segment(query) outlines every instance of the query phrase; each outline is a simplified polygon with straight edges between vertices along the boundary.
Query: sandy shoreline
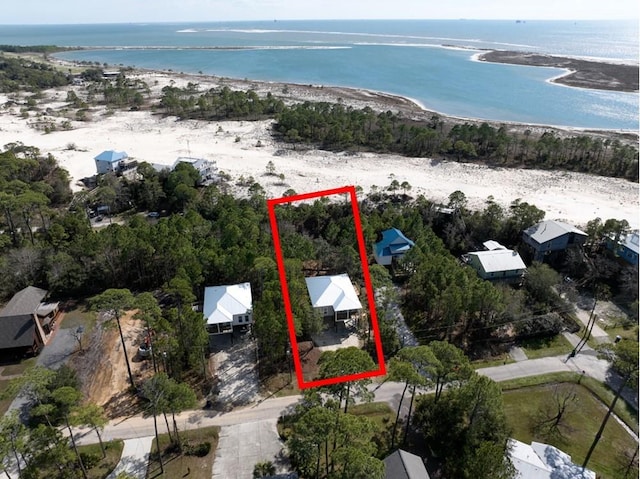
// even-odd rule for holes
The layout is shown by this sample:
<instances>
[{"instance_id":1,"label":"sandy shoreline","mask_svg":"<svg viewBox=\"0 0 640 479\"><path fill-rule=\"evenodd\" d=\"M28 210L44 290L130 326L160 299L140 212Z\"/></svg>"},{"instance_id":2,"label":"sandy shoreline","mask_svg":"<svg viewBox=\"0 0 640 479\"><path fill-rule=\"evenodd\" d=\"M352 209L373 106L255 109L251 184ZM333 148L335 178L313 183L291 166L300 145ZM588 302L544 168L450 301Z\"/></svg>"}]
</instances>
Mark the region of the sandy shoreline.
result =
<instances>
[{"instance_id":1,"label":"sandy shoreline","mask_svg":"<svg viewBox=\"0 0 640 479\"><path fill-rule=\"evenodd\" d=\"M455 190L464 191L471 207L482 208L489 195L505 207L518 198L545 210L547 219L564 219L581 226L595 217L625 219L634 227L640 226L638 184L622 180L576 173L492 168L479 165L400 156L365 153L355 155L314 150L294 150L288 145L276 143L270 135L271 121L229 122L178 121L175 117L162 117L147 111L118 111L110 113L103 108L94 109L88 122L70 121L73 129L45 134L28 125L35 119L21 117L19 105L0 107L0 145L18 141L39 148L43 154L51 153L71 173L73 190L79 190L78 179L95 174L94 157L106 149L123 150L136 160L171 165L179 155L216 160L219 169L231 175L234 181L251 176L265 188L269 197L279 197L290 187L299 193L350 185L360 185L366 194L374 185L384 189L394 179L411 184L411 196L421 195L437 201L444 201ZM134 75L147 82L156 95L164 85L186 86L187 82L199 82L202 91L223 84L242 89L253 88L261 95L269 91L290 101L316 100L323 101L340 101L358 108L368 105L377 110L401 111L408 116L424 117L431 114L409 100L378 93L344 88L324 88L316 86L287 85L287 94L283 95L284 84L232 80L201 76L139 71ZM67 88L47 93L48 104L40 107L54 110L64 108ZM268 161L273 161L277 172L285 175L284 186L276 178L264 175ZM5 105L9 97L0 95L0 105ZM246 193L246 188L236 187L237 194Z\"/></svg>"}]
</instances>

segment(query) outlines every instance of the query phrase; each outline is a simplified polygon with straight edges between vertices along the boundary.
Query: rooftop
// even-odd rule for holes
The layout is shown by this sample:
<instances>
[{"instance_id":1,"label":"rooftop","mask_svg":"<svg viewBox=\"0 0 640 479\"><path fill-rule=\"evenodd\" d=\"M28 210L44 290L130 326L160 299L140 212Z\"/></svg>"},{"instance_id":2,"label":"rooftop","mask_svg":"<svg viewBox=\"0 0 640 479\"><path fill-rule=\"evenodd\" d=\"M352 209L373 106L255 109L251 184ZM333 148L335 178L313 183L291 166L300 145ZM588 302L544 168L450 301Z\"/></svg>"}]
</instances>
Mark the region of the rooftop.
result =
<instances>
[{"instance_id":1,"label":"rooftop","mask_svg":"<svg viewBox=\"0 0 640 479\"><path fill-rule=\"evenodd\" d=\"M545 243L568 233L572 233L587 237L587 234L573 226L563 222L555 220L548 220L539 223L524 230L525 234L540 244Z\"/></svg>"},{"instance_id":2,"label":"rooftop","mask_svg":"<svg viewBox=\"0 0 640 479\"><path fill-rule=\"evenodd\" d=\"M484 271L488 273L492 272L511 271L511 270L526 269L526 266L518 253L514 251L505 249L495 249L497 250L473 252L467 254L470 256L476 256L483 267Z\"/></svg>"},{"instance_id":3,"label":"rooftop","mask_svg":"<svg viewBox=\"0 0 640 479\"><path fill-rule=\"evenodd\" d=\"M414 242L409 239L399 230L395 228L391 228L382 232L382 240L375 245L375 248L377 256L389 256L406 252L414 245Z\"/></svg>"},{"instance_id":4,"label":"rooftop","mask_svg":"<svg viewBox=\"0 0 640 479\"><path fill-rule=\"evenodd\" d=\"M241 284L205 287L204 298L203 313L207 324L216 324L232 322L234 315L245 314L252 308L252 300L251 287L249 281Z\"/></svg>"},{"instance_id":5,"label":"rooftop","mask_svg":"<svg viewBox=\"0 0 640 479\"><path fill-rule=\"evenodd\" d=\"M305 278L306 283L313 308L332 306L335 312L363 309L351 280L347 274L341 274L332 276L318 276Z\"/></svg>"},{"instance_id":6,"label":"rooftop","mask_svg":"<svg viewBox=\"0 0 640 479\"><path fill-rule=\"evenodd\" d=\"M104 151L95 157L94 159L99 161L103 161L107 162L112 163L128 158L127 152L120 152L112 150L108 150Z\"/></svg>"},{"instance_id":7,"label":"rooftop","mask_svg":"<svg viewBox=\"0 0 640 479\"><path fill-rule=\"evenodd\" d=\"M0 312L0 317L6 317L22 315L26 314L31 315L35 313L43 299L47 295L47 291L42 289L31 286L29 286L16 293Z\"/></svg>"},{"instance_id":8,"label":"rooftop","mask_svg":"<svg viewBox=\"0 0 640 479\"><path fill-rule=\"evenodd\" d=\"M399 479L429 479L429 476L421 457L400 449L394 452L385 458L384 460L386 471L386 478Z\"/></svg>"},{"instance_id":9,"label":"rooftop","mask_svg":"<svg viewBox=\"0 0 640 479\"><path fill-rule=\"evenodd\" d=\"M510 438L509 443L510 448L509 452L509 456L518 474L518 479L596 479L596 474L592 471L581 467L573 463L570 456L554 446L542 443L534 442L530 445Z\"/></svg>"}]
</instances>

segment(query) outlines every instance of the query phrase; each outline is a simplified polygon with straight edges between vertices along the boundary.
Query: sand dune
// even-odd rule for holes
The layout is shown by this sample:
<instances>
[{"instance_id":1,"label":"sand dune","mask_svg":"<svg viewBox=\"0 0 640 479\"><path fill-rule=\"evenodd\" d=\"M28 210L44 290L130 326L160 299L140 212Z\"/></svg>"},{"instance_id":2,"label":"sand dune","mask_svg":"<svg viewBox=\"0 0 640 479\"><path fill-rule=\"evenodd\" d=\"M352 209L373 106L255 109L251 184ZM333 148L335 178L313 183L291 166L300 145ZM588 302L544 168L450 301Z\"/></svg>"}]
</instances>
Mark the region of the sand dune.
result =
<instances>
[{"instance_id":1,"label":"sand dune","mask_svg":"<svg viewBox=\"0 0 640 479\"><path fill-rule=\"evenodd\" d=\"M38 147L44 154L51 153L72 176L72 189L77 190L81 187L77 181L96 172L93 158L104 150L125 150L129 156L142 161L170 165L179 156L201 157L217 161L219 168L235 178L253 176L267 191L269 197L277 197L290 188L300 193L349 185L360 185L366 193L374 186L385 187L394 179L408 182L412 187L410 195L424 194L427 198L443 201L455 190L465 192L471 207L481 208L489 195L504 206L519 198L545 210L547 219L564 219L581 226L595 217L625 219L634 227L638 227L639 196L638 185L624 180L575 173L495 168L445 161L366 153L354 155L321 151L298 151L287 145L275 143L270 134L271 121L243 122L225 122L179 121L173 117L162 117L147 111L118 111L111 113L101 110L92 112L92 120L87 122L71 121L72 130L56 131L46 134L29 126L34 118L21 118L18 106L5 107L0 110L0 145L19 141L27 145ZM283 186L277 178L264 175L268 161L273 161L277 172L286 175ZM50 92L50 107L62 105L67 92ZM165 75L148 73L146 77L150 84L169 77ZM4 105L8 98L0 96L0 105Z\"/></svg>"}]
</instances>

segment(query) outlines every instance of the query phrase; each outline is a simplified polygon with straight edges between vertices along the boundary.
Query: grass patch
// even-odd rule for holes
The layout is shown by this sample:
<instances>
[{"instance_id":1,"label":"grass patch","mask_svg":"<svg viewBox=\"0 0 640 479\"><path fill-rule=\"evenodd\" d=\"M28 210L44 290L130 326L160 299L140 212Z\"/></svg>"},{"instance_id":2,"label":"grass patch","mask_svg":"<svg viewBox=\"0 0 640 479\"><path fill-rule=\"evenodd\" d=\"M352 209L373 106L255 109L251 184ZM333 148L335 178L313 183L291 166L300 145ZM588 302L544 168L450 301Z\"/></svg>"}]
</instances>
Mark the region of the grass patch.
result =
<instances>
[{"instance_id":1,"label":"grass patch","mask_svg":"<svg viewBox=\"0 0 640 479\"><path fill-rule=\"evenodd\" d=\"M611 403L614 397L614 392L607 386L589 377L583 377L579 374L571 372L563 372L559 373L553 373L537 376L522 378L501 382L499 384L503 392L552 383L557 383L570 382L579 384L590 391L601 402L607 405ZM621 398L616 405L614 412L625 424L637 434L639 433L638 422L638 413Z\"/></svg>"},{"instance_id":2,"label":"grass patch","mask_svg":"<svg viewBox=\"0 0 640 479\"><path fill-rule=\"evenodd\" d=\"M520 342L520 345L523 349L528 359L535 359L543 357L556 356L570 353L574 347L569 342L561 333L553 337L528 339Z\"/></svg>"},{"instance_id":3,"label":"grass patch","mask_svg":"<svg viewBox=\"0 0 640 479\"><path fill-rule=\"evenodd\" d=\"M111 473L118 463L121 457L124 443L121 439L104 443L105 447L106 457L102 459L102 452L99 444L95 444L77 447L87 468L87 475L89 479L105 479Z\"/></svg>"},{"instance_id":4,"label":"grass patch","mask_svg":"<svg viewBox=\"0 0 640 479\"><path fill-rule=\"evenodd\" d=\"M9 385L10 380L0 380L0 416L4 416L14 398L12 397L3 397L4 392Z\"/></svg>"},{"instance_id":5,"label":"grass patch","mask_svg":"<svg viewBox=\"0 0 640 479\"><path fill-rule=\"evenodd\" d=\"M25 359L19 362L19 363L3 365L2 368L2 376L6 376L21 375L27 370L35 366L37 361L37 357L30 357L32 358Z\"/></svg>"},{"instance_id":6,"label":"grass patch","mask_svg":"<svg viewBox=\"0 0 640 479\"><path fill-rule=\"evenodd\" d=\"M182 454L170 447L169 435L165 434L159 435L161 448L163 452L164 474L160 471L160 466L157 459L157 446L155 438L151 450L152 454L147 474L147 479L160 478L174 479L184 477L191 479L211 479L211 473L218 441L219 427L210 427L179 432L183 447ZM211 447L205 456L185 454L189 451L196 452L197 446L209 442Z\"/></svg>"},{"instance_id":7,"label":"grass patch","mask_svg":"<svg viewBox=\"0 0 640 479\"><path fill-rule=\"evenodd\" d=\"M301 394L301 391L297 386L294 375L290 377L289 373L279 373L270 376L265 379L262 384L262 392L264 396L273 397L280 397Z\"/></svg>"},{"instance_id":8,"label":"grass patch","mask_svg":"<svg viewBox=\"0 0 640 479\"><path fill-rule=\"evenodd\" d=\"M515 361L508 353L504 353L497 356L490 357L485 359L476 360L471 362L472 367L477 370L478 369L504 365L514 363Z\"/></svg>"},{"instance_id":9,"label":"grass patch","mask_svg":"<svg viewBox=\"0 0 640 479\"><path fill-rule=\"evenodd\" d=\"M559 383L575 392L577 400L565 414L565 420L560 433L549 436L536 428L542 409L549 405L556 383L549 383L505 391L503 397L508 421L513 430L513 437L528 444L533 440L552 444L572 456L573 461L581 465L605 414L606 408L585 384ZM623 471L625 454L631 457L637 446L634 440L622 426L613 419L609 419L602 437L592 456L588 467L606 478L616 479L624 477ZM632 473L636 478L638 474L637 469Z\"/></svg>"},{"instance_id":10,"label":"grass patch","mask_svg":"<svg viewBox=\"0 0 640 479\"><path fill-rule=\"evenodd\" d=\"M638 327L626 327L621 325L617 325L612 327L607 327L605 330L612 342L613 342L618 335L624 339L633 340L638 340Z\"/></svg>"},{"instance_id":11,"label":"grass patch","mask_svg":"<svg viewBox=\"0 0 640 479\"><path fill-rule=\"evenodd\" d=\"M85 332L89 331L94 327L97 320L97 317L95 312L89 310L86 302L75 302L69 301L64 306L64 316L60 325L61 328L66 329L75 329L80 326L84 327Z\"/></svg>"}]
</instances>

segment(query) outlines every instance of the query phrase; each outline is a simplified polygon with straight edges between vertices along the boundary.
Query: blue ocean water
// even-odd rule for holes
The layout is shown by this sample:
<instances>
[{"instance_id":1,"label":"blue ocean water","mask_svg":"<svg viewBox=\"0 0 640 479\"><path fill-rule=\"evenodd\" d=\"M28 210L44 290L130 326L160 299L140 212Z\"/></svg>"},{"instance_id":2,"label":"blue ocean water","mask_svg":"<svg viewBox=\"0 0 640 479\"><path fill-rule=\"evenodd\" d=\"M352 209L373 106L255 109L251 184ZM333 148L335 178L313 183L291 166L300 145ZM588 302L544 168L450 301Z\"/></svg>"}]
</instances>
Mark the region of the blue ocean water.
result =
<instances>
[{"instance_id":1,"label":"blue ocean water","mask_svg":"<svg viewBox=\"0 0 640 479\"><path fill-rule=\"evenodd\" d=\"M495 64L473 61L474 49L507 49L638 63L640 45L637 22L609 21L538 21L532 22L447 20L344 21L294 21L169 24L131 24L0 26L0 44L44 44L113 47L59 54L63 59L92 61L259 80L346 86L387 92L412 98L430 109L451 115L496 120L590 128L638 130L639 104L638 93L609 92L565 87L547 81L565 71L558 69ZM147 47L169 47L151 50Z\"/></svg>"}]
</instances>

